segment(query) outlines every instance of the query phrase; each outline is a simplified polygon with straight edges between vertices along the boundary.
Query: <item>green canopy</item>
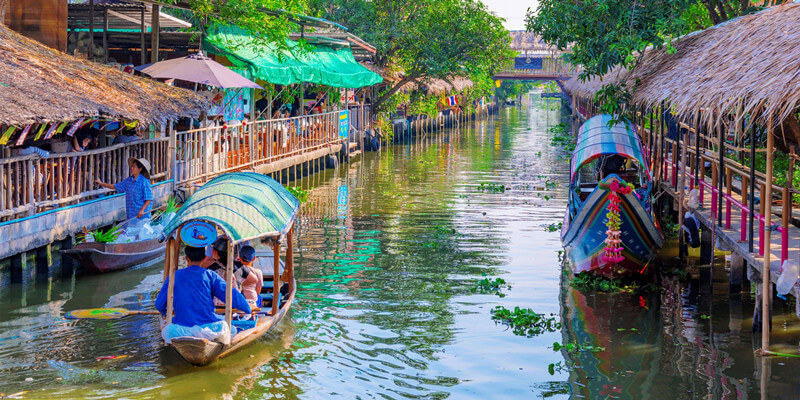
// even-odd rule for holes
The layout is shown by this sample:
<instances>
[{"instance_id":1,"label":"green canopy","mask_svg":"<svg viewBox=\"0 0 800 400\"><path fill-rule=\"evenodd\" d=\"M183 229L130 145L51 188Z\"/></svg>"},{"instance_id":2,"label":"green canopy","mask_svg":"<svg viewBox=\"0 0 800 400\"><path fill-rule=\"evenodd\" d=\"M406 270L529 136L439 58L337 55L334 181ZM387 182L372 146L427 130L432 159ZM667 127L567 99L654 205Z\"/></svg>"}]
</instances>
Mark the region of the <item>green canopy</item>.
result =
<instances>
[{"instance_id":1,"label":"green canopy","mask_svg":"<svg viewBox=\"0 0 800 400\"><path fill-rule=\"evenodd\" d=\"M219 227L235 242L252 239L263 236L275 236L286 233L291 226L299 207L299 200L278 182L264 175L250 172L240 172L221 175L208 182L191 195L163 230L167 238L185 223L192 221L207 221Z\"/></svg>"},{"instance_id":2,"label":"green canopy","mask_svg":"<svg viewBox=\"0 0 800 400\"><path fill-rule=\"evenodd\" d=\"M282 50L273 45L264 44L257 41L248 33L240 29L232 27L224 27L208 35L203 42L204 49L210 53L226 56L235 66L248 68L252 72L251 80L260 79L273 84L286 85L307 82L342 88L356 88L378 84L384 78L360 65L354 58L350 49L346 47L336 49L332 47L311 45L313 51L307 52L300 48L298 43L287 39L287 43L291 51Z\"/></svg>"}]
</instances>

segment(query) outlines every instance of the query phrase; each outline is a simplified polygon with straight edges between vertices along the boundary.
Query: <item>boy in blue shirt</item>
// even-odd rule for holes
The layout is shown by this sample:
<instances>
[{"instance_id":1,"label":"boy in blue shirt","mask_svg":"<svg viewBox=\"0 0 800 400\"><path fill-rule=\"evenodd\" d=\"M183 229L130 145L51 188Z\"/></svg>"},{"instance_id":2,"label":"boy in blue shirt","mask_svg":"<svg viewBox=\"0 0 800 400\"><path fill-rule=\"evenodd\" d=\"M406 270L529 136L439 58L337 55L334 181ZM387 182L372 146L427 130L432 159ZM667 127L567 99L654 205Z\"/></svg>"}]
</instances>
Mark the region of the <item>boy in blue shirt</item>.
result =
<instances>
[{"instance_id":1,"label":"boy in blue shirt","mask_svg":"<svg viewBox=\"0 0 800 400\"><path fill-rule=\"evenodd\" d=\"M203 224L212 229L205 232L213 232L213 237L207 234L202 237L201 241L213 242L216 237L216 228L204 222L193 222L184 227L181 233L181 237L187 245L185 249L185 254L188 267L175 271L175 278L173 302L174 315L171 323L162 329L162 336L166 343L171 343L172 338L190 336L215 341L229 345L231 337L230 329L223 316L215 313L214 298L225 300L226 285L223 279L216 273L199 266L205 257L204 244L192 238L187 239L185 233L191 236L193 229L187 229L190 225ZM167 312L167 297L169 278L167 278L157 296L155 306L165 316ZM249 314L252 310L242 294L237 290L232 290L232 307Z\"/></svg>"}]
</instances>

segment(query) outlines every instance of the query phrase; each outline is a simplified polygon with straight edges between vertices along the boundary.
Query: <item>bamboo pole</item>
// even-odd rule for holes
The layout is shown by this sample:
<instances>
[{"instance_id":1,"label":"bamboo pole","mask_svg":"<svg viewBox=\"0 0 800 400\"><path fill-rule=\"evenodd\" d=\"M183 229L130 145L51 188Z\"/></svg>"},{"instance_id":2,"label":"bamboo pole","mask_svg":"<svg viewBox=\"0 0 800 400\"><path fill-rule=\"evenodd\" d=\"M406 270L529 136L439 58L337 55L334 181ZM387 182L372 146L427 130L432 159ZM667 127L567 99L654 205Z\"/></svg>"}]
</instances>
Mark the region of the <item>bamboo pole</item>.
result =
<instances>
[{"instance_id":1,"label":"bamboo pole","mask_svg":"<svg viewBox=\"0 0 800 400\"><path fill-rule=\"evenodd\" d=\"M272 315L276 315L278 308L278 304L280 297L280 248L279 237L275 237L273 243L273 288Z\"/></svg>"},{"instance_id":2,"label":"bamboo pole","mask_svg":"<svg viewBox=\"0 0 800 400\"><path fill-rule=\"evenodd\" d=\"M289 231L287 235L287 249L286 264L288 273L287 280L289 290L290 294L295 289L294 286L295 282L294 277L294 271L293 254L294 250L293 245L293 237L294 225Z\"/></svg>"},{"instance_id":3,"label":"bamboo pole","mask_svg":"<svg viewBox=\"0 0 800 400\"><path fill-rule=\"evenodd\" d=\"M755 202L755 185L756 181L755 170L755 151L756 133L752 121L748 128L751 134L750 155L749 199L748 200L749 205L748 226L748 251L753 254L754 248L754 224Z\"/></svg>"},{"instance_id":4,"label":"bamboo pole","mask_svg":"<svg viewBox=\"0 0 800 400\"><path fill-rule=\"evenodd\" d=\"M773 121L770 115L767 128L766 179L766 192L762 197L762 202L765 206L765 233L764 231L765 243L764 262L762 270L762 342L761 351L764 352L768 351L770 342L770 324L771 326L770 308L771 296L770 289L771 233L771 216L772 194L773 168L773 148L774 144L773 131Z\"/></svg>"},{"instance_id":5,"label":"bamboo pole","mask_svg":"<svg viewBox=\"0 0 800 400\"><path fill-rule=\"evenodd\" d=\"M174 288L175 274L177 267L177 259L174 250L176 246L176 239L173 237L169 237L167 244L165 266L168 281L167 306L167 316L166 323L171 324L174 313L173 309L174 299Z\"/></svg>"},{"instance_id":6,"label":"bamboo pole","mask_svg":"<svg viewBox=\"0 0 800 400\"><path fill-rule=\"evenodd\" d=\"M234 249L233 240L229 240L228 243L227 253L226 278L225 320L231 334L233 334L232 325L232 301L233 279Z\"/></svg>"},{"instance_id":7,"label":"bamboo pole","mask_svg":"<svg viewBox=\"0 0 800 400\"><path fill-rule=\"evenodd\" d=\"M679 230L679 255L682 260L685 256L684 251L684 242L682 228L684 221L684 200L686 195L685 191L686 175L686 155L689 138L688 130L685 131L683 140L680 161L680 166L681 170L679 202L678 208Z\"/></svg>"},{"instance_id":8,"label":"bamboo pole","mask_svg":"<svg viewBox=\"0 0 800 400\"><path fill-rule=\"evenodd\" d=\"M723 211L723 185L725 173L724 165L725 165L724 155L725 151L725 139L721 119L717 126L718 143L719 161L717 195L717 225L722 227Z\"/></svg>"}]
</instances>

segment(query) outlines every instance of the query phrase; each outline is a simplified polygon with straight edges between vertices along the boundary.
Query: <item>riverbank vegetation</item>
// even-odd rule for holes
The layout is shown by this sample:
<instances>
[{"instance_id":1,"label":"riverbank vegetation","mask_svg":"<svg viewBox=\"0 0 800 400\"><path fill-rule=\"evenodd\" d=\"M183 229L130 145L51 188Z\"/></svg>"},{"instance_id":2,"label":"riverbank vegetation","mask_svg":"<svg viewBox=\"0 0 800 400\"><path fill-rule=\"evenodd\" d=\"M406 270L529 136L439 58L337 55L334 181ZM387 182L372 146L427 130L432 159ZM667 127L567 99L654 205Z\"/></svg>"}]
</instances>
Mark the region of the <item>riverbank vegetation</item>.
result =
<instances>
[{"instance_id":1,"label":"riverbank vegetation","mask_svg":"<svg viewBox=\"0 0 800 400\"><path fill-rule=\"evenodd\" d=\"M481 97L493 95L494 90L493 73L506 65L514 55L510 48L510 33L502 26L503 20L490 12L482 2L475 0L347 0L310 0L309 5L317 16L346 25L351 32L375 46L375 67L382 72L389 84L378 93L372 102L380 126L388 126L391 114L401 109L410 115L422 115L435 116L442 107L444 94L429 90L429 86L436 80L452 81L461 78L472 80L472 86L446 94L457 95L459 104L465 112L473 111L476 103Z\"/></svg>"},{"instance_id":2,"label":"riverbank vegetation","mask_svg":"<svg viewBox=\"0 0 800 400\"><path fill-rule=\"evenodd\" d=\"M528 8L526 19L527 29L542 36L544 41L565 52L564 58L573 65L581 67L580 79L585 79L606 74L616 67L635 69L639 64L647 48L674 50L670 43L676 38L696 30L700 30L736 17L757 11L763 8L760 1L756 6L749 1L713 0L675 0L652 2L644 2L636 0L601 0L584 3L577 8L572 0L541 0L535 9ZM632 95L634 88L611 84L605 84L595 97L603 108L603 113L618 114L624 119L630 119L627 103Z\"/></svg>"}]
</instances>

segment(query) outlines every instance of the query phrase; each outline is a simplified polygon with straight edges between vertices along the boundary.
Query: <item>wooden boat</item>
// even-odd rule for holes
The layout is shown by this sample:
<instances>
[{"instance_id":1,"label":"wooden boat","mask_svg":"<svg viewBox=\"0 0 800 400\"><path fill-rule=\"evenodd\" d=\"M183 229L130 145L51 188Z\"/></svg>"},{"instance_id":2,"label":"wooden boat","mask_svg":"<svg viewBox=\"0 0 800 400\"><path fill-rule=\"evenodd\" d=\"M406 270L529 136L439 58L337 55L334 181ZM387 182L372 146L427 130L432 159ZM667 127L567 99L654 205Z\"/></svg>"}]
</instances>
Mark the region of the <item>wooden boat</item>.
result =
<instances>
[{"instance_id":1,"label":"wooden boat","mask_svg":"<svg viewBox=\"0 0 800 400\"><path fill-rule=\"evenodd\" d=\"M227 344L191 337L173 338L170 345L189 363L202 366L234 352L263 336L282 320L290 308L295 297L296 287L294 276L292 229L299 206L299 201L279 183L269 177L255 173L241 172L222 175L206 183L188 199L164 229L167 240L167 246L164 276L169 278L167 301L167 316L161 319L162 328L171 322L173 314L173 289L174 275L178 265L180 244L176 241L179 231L185 224L195 221L205 221L215 226L229 238L227 272L226 298L231 300L234 252L239 243L267 238L272 244L271 271L264 271L265 283L262 292L263 305L261 311L251 314L252 319L241 321L234 320L234 311L229 300L223 313L232 333L231 342ZM284 269L280 258L281 242L285 243L285 265ZM270 253L259 252L259 256Z\"/></svg>"},{"instance_id":2,"label":"wooden boat","mask_svg":"<svg viewBox=\"0 0 800 400\"><path fill-rule=\"evenodd\" d=\"M102 273L120 270L156 259L165 253L165 244L156 239L128 243L106 243L86 242L77 244L74 248L59 251L63 254L75 260L88 271L94 273Z\"/></svg>"},{"instance_id":3,"label":"wooden boat","mask_svg":"<svg viewBox=\"0 0 800 400\"><path fill-rule=\"evenodd\" d=\"M568 209L562 229L561 238L574 273L589 272L609 277L644 273L655 253L663 244L663 236L655 221L652 209L652 178L646 161L641 143L636 131L618 123L609 128L610 115L599 115L588 120L581 126L575 151L572 158ZM610 222L611 212L618 216L618 223Z\"/></svg>"}]
</instances>

